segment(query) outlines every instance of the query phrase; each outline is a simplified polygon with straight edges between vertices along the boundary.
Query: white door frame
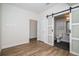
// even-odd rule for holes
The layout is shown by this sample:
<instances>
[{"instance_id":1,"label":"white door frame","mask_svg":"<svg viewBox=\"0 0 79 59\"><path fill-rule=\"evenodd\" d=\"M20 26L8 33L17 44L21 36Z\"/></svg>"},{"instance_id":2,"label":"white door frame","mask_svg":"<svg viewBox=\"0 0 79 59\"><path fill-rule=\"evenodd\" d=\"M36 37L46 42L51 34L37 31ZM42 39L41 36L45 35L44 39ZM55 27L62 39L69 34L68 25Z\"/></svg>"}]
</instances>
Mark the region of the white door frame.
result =
<instances>
[{"instance_id":1,"label":"white door frame","mask_svg":"<svg viewBox=\"0 0 79 59\"><path fill-rule=\"evenodd\" d=\"M72 46L71 48L72 42L72 32L71 30L70 37L70 51L69 51L71 54L71 50ZM70 31L72 28L72 13L70 13Z\"/></svg>"},{"instance_id":2,"label":"white door frame","mask_svg":"<svg viewBox=\"0 0 79 59\"><path fill-rule=\"evenodd\" d=\"M69 15L70 21L69 19L70 22L69 27L71 31L71 15L70 11L65 11L67 12L58 13L60 14L53 15L53 33L54 31L54 25L55 27L54 23L55 21L54 20L56 19L54 19L56 16L64 14L69 13ZM69 48L70 49L69 52L71 51L71 34L70 32L69 43L70 43ZM53 34L54 36L54 33ZM54 37L53 38L54 40ZM53 40L53 42L54 42L54 41ZM54 47L54 44L53 45Z\"/></svg>"}]
</instances>

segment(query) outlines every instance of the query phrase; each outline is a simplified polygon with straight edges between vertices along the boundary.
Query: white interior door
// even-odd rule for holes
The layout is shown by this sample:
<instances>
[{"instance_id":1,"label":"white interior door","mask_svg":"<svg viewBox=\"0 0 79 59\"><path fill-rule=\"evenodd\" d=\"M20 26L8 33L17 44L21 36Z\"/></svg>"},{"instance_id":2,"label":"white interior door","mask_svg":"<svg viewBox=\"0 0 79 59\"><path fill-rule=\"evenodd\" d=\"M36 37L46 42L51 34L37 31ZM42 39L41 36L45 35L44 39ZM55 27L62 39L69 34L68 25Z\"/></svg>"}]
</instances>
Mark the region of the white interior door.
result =
<instances>
[{"instance_id":1,"label":"white interior door","mask_svg":"<svg viewBox=\"0 0 79 59\"><path fill-rule=\"evenodd\" d=\"M53 47L54 43L54 19L53 18L55 17L49 16L48 19L48 44L52 45Z\"/></svg>"},{"instance_id":2,"label":"white interior door","mask_svg":"<svg viewBox=\"0 0 79 59\"><path fill-rule=\"evenodd\" d=\"M72 22L71 23L71 39L70 52L74 54L79 55L79 8L74 8L76 9L72 9L71 18Z\"/></svg>"},{"instance_id":3,"label":"white interior door","mask_svg":"<svg viewBox=\"0 0 79 59\"><path fill-rule=\"evenodd\" d=\"M35 38L37 38L37 21L35 20L30 20L30 39Z\"/></svg>"}]
</instances>

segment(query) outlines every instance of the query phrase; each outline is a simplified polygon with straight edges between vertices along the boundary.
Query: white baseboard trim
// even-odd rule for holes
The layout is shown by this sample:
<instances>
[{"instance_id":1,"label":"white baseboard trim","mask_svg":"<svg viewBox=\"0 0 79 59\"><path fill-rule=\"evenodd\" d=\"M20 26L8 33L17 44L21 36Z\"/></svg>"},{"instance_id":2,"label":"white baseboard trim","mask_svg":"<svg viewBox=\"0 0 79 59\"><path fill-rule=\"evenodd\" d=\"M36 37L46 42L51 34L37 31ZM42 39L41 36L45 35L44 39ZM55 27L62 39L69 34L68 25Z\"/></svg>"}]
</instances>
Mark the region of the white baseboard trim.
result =
<instances>
[{"instance_id":1,"label":"white baseboard trim","mask_svg":"<svg viewBox=\"0 0 79 59\"><path fill-rule=\"evenodd\" d=\"M69 52L75 55L79 56L79 54L75 52L71 51Z\"/></svg>"},{"instance_id":2,"label":"white baseboard trim","mask_svg":"<svg viewBox=\"0 0 79 59\"><path fill-rule=\"evenodd\" d=\"M43 42L49 45L53 46L54 45L47 42Z\"/></svg>"},{"instance_id":3,"label":"white baseboard trim","mask_svg":"<svg viewBox=\"0 0 79 59\"><path fill-rule=\"evenodd\" d=\"M40 40L38 41L41 41L49 45L54 46L54 44L51 44L47 42Z\"/></svg>"},{"instance_id":4,"label":"white baseboard trim","mask_svg":"<svg viewBox=\"0 0 79 59\"><path fill-rule=\"evenodd\" d=\"M4 49L16 46L24 44L29 43L29 42L30 41L26 42L27 41L19 43L18 44L6 45L1 48Z\"/></svg>"},{"instance_id":5,"label":"white baseboard trim","mask_svg":"<svg viewBox=\"0 0 79 59\"><path fill-rule=\"evenodd\" d=\"M37 40L41 40L39 39L37 38Z\"/></svg>"}]
</instances>

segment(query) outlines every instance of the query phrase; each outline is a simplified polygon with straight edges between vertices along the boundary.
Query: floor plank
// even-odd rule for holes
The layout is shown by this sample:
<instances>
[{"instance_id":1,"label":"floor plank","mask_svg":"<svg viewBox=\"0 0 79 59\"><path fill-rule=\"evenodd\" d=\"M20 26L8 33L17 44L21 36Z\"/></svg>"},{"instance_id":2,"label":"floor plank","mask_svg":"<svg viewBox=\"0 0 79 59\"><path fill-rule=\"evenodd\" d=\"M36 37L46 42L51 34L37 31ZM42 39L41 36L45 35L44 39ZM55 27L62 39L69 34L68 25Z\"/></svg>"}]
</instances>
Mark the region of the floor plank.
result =
<instances>
[{"instance_id":1,"label":"floor plank","mask_svg":"<svg viewBox=\"0 0 79 59\"><path fill-rule=\"evenodd\" d=\"M4 49L2 51L2 56L73 56L73 54L70 54L69 51L53 46L55 47L53 47L47 44L40 41L33 41L30 43L24 44L13 47Z\"/></svg>"}]
</instances>

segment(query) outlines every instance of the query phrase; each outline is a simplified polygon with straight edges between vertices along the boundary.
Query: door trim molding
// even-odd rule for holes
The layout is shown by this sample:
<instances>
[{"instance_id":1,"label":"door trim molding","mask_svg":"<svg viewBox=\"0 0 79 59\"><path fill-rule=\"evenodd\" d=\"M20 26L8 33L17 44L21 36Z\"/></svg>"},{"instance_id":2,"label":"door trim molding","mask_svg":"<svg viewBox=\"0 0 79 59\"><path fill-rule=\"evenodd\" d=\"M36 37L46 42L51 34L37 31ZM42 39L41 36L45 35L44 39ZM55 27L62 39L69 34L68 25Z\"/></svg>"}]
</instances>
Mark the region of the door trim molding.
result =
<instances>
[{"instance_id":1,"label":"door trim molding","mask_svg":"<svg viewBox=\"0 0 79 59\"><path fill-rule=\"evenodd\" d=\"M71 51L69 52L71 53L78 56L79 54L75 52Z\"/></svg>"},{"instance_id":2,"label":"door trim molding","mask_svg":"<svg viewBox=\"0 0 79 59\"><path fill-rule=\"evenodd\" d=\"M1 49L0 51L0 57L1 55Z\"/></svg>"}]
</instances>

